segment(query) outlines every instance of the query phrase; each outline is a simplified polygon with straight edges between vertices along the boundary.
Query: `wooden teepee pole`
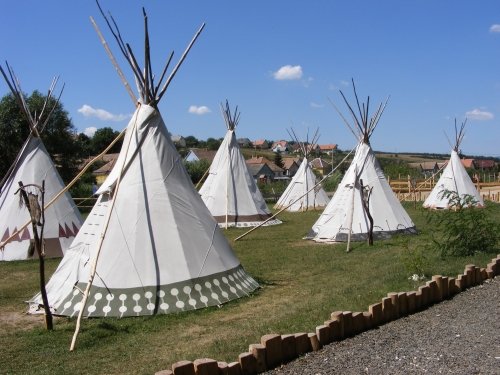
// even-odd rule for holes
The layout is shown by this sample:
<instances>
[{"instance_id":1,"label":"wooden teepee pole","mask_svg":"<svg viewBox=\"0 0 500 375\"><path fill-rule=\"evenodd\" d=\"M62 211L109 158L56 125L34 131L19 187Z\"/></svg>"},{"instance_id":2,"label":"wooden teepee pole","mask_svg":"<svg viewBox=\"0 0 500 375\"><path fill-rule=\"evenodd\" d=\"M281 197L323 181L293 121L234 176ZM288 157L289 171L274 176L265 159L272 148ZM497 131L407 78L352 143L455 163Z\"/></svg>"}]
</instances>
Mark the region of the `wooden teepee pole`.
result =
<instances>
[{"instance_id":1,"label":"wooden teepee pole","mask_svg":"<svg viewBox=\"0 0 500 375\"><path fill-rule=\"evenodd\" d=\"M70 351L73 351L75 346L80 327L81 321L90 290L96 271L97 263L102 246L113 209L121 180L129 148L137 122L138 112L137 112L133 128L131 130L131 135L127 143L122 163L119 170L120 170L115 188L113 190L113 196L110 204L107 213L97 247L96 253L92 265L91 272L87 286L85 290L79 313L75 330L70 347Z\"/></svg>"}]
</instances>

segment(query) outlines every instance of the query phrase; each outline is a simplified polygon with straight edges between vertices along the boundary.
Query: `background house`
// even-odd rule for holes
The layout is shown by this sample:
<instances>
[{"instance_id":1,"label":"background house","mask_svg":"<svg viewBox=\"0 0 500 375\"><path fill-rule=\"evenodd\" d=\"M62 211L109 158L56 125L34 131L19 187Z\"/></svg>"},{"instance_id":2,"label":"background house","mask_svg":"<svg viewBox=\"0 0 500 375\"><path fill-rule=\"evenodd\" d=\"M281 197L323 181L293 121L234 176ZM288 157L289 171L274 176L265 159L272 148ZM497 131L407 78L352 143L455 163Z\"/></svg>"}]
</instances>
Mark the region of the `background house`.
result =
<instances>
[{"instance_id":1,"label":"background house","mask_svg":"<svg viewBox=\"0 0 500 375\"><path fill-rule=\"evenodd\" d=\"M237 141L240 147L246 147L252 144L252 142L247 138L241 138L237 139Z\"/></svg>"},{"instance_id":2,"label":"background house","mask_svg":"<svg viewBox=\"0 0 500 375\"><path fill-rule=\"evenodd\" d=\"M184 148L186 147L186 143L185 138L179 135L175 136L171 135L171 139L173 143L177 146Z\"/></svg>"},{"instance_id":3,"label":"background house","mask_svg":"<svg viewBox=\"0 0 500 375\"><path fill-rule=\"evenodd\" d=\"M466 158L462 159L461 160L462 165L466 168L470 168L474 169L475 168L474 159L464 159Z\"/></svg>"},{"instance_id":4,"label":"background house","mask_svg":"<svg viewBox=\"0 0 500 375\"><path fill-rule=\"evenodd\" d=\"M247 160L247 162L248 166L256 183L259 184L269 184L273 182L274 178L275 177L273 172L267 164L263 163L259 163L249 164Z\"/></svg>"},{"instance_id":5,"label":"background house","mask_svg":"<svg viewBox=\"0 0 500 375\"><path fill-rule=\"evenodd\" d=\"M437 162L423 162L419 163L409 163L409 167L418 169L423 175L430 175L434 174L439 170L439 166Z\"/></svg>"},{"instance_id":6,"label":"background house","mask_svg":"<svg viewBox=\"0 0 500 375\"><path fill-rule=\"evenodd\" d=\"M246 160L246 161L248 165L259 164L266 164L273 173L272 180L272 181L277 180L287 180L290 178L289 177L285 175L285 170L279 167L271 161L264 157L253 157L251 158Z\"/></svg>"},{"instance_id":7,"label":"background house","mask_svg":"<svg viewBox=\"0 0 500 375\"><path fill-rule=\"evenodd\" d=\"M210 164L211 164L217 152L217 151L208 150L202 149L191 149L186 156L184 160L190 162L199 161L200 159L204 159L208 160Z\"/></svg>"},{"instance_id":8,"label":"background house","mask_svg":"<svg viewBox=\"0 0 500 375\"><path fill-rule=\"evenodd\" d=\"M300 164L300 159L298 158L285 158L281 161L283 161L284 167L284 175L290 178L292 178L297 172L299 168Z\"/></svg>"},{"instance_id":9,"label":"background house","mask_svg":"<svg viewBox=\"0 0 500 375\"><path fill-rule=\"evenodd\" d=\"M322 145L319 145L321 152L326 153L329 155L333 154L332 153L336 154L337 152L337 144L326 144Z\"/></svg>"},{"instance_id":10,"label":"background house","mask_svg":"<svg viewBox=\"0 0 500 375\"><path fill-rule=\"evenodd\" d=\"M254 142L253 141L253 146L257 148L264 149L268 149L269 147L269 145L266 140L258 140Z\"/></svg>"},{"instance_id":11,"label":"background house","mask_svg":"<svg viewBox=\"0 0 500 375\"><path fill-rule=\"evenodd\" d=\"M323 175L330 173L332 169L332 164L319 157L309 162L310 167L314 170L318 171Z\"/></svg>"},{"instance_id":12,"label":"background house","mask_svg":"<svg viewBox=\"0 0 500 375\"><path fill-rule=\"evenodd\" d=\"M481 159L482 160L474 160L474 163L476 167L476 169L478 169L482 171L493 171L495 167L495 163L494 160L490 160L490 159L485 160Z\"/></svg>"}]
</instances>

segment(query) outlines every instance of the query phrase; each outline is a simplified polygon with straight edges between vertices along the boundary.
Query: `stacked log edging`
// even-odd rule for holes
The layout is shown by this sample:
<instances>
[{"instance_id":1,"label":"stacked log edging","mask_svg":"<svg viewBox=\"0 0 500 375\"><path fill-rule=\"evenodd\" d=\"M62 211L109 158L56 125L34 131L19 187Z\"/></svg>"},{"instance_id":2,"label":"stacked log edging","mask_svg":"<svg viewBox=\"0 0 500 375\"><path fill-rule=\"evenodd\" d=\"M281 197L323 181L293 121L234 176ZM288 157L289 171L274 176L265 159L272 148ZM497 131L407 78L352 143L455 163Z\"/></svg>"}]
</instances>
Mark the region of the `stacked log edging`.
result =
<instances>
[{"instance_id":1,"label":"stacked log edging","mask_svg":"<svg viewBox=\"0 0 500 375\"><path fill-rule=\"evenodd\" d=\"M249 344L249 351L240 354L237 361L228 363L206 358L189 361L181 361L172 365L172 370L159 371L154 375L248 375L259 374L289 362L306 353L320 350L323 346L335 341L339 341L405 316L420 311L482 282L487 279L493 279L496 275L500 275L500 254L485 268L480 268L473 265L466 265L464 273L455 278L436 275L417 291L397 293L390 293L379 303L370 305L367 312L336 311L332 313L329 320L325 321L323 325L318 326L315 333L300 333L283 335L269 334L261 337L261 344Z\"/></svg>"}]
</instances>

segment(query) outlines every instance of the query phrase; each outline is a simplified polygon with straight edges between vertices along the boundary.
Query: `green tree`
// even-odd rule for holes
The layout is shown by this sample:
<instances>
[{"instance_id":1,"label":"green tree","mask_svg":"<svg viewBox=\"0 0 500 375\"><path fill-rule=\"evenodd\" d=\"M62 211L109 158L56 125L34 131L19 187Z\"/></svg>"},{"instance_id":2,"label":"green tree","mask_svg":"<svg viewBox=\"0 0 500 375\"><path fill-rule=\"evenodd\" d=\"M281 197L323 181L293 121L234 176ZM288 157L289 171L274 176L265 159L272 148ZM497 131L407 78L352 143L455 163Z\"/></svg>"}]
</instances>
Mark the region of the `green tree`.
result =
<instances>
[{"instance_id":1,"label":"green tree","mask_svg":"<svg viewBox=\"0 0 500 375\"><path fill-rule=\"evenodd\" d=\"M284 168L284 165L281 153L279 150L275 153L274 164L281 168Z\"/></svg>"},{"instance_id":2,"label":"green tree","mask_svg":"<svg viewBox=\"0 0 500 375\"><path fill-rule=\"evenodd\" d=\"M406 179L409 174L412 177L418 178L422 176L418 168L411 168L408 163L396 163L394 164L390 164L383 167L384 173L392 179L396 179L400 177Z\"/></svg>"},{"instance_id":3,"label":"green tree","mask_svg":"<svg viewBox=\"0 0 500 375\"><path fill-rule=\"evenodd\" d=\"M77 138L78 150L78 156L81 158L88 158L92 153L91 142L91 138L86 135L87 134L81 133L79 133Z\"/></svg>"},{"instance_id":4,"label":"green tree","mask_svg":"<svg viewBox=\"0 0 500 375\"><path fill-rule=\"evenodd\" d=\"M75 176L78 151L78 147L74 136L76 129L60 101L51 114L44 129L41 133L41 138L47 150L58 169L60 175L64 182L68 182ZM7 94L0 101L0 176L4 176L30 133L30 126L18 106L12 94ZM31 112L41 113L46 96L35 90L29 97L25 95L28 106ZM52 97L46 107L50 109L54 107L56 100ZM46 109L41 121L43 125L50 111Z\"/></svg>"},{"instance_id":5,"label":"green tree","mask_svg":"<svg viewBox=\"0 0 500 375\"><path fill-rule=\"evenodd\" d=\"M97 130L91 139L91 148L93 155L97 155L104 151L109 145L121 132L116 131L109 127L105 127ZM110 153L119 153L123 142L123 137L107 152Z\"/></svg>"},{"instance_id":6,"label":"green tree","mask_svg":"<svg viewBox=\"0 0 500 375\"><path fill-rule=\"evenodd\" d=\"M198 147L198 144L199 142L197 138L191 135L185 138L186 146L187 147L189 148Z\"/></svg>"},{"instance_id":7,"label":"green tree","mask_svg":"<svg viewBox=\"0 0 500 375\"><path fill-rule=\"evenodd\" d=\"M217 140L213 138L208 138L206 142L206 148L209 150L218 150L222 141L222 139Z\"/></svg>"},{"instance_id":8,"label":"green tree","mask_svg":"<svg viewBox=\"0 0 500 375\"><path fill-rule=\"evenodd\" d=\"M210 166L210 163L205 159L201 159L197 161L187 162L189 161L183 161L185 167L190 177L193 184L197 184Z\"/></svg>"}]
</instances>

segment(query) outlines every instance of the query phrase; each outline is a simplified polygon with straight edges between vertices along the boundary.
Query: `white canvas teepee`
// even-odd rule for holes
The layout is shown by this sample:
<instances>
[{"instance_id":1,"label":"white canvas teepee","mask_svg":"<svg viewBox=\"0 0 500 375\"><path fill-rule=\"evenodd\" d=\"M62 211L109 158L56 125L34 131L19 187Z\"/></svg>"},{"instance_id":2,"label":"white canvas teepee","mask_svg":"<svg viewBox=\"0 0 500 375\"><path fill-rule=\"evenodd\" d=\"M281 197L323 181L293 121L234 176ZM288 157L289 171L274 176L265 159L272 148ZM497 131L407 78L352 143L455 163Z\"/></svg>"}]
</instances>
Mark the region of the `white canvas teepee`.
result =
<instances>
[{"instance_id":1,"label":"white canvas teepee","mask_svg":"<svg viewBox=\"0 0 500 375\"><path fill-rule=\"evenodd\" d=\"M142 85L139 102L150 102L139 105L128 126L123 145L116 166L98 191L99 199L47 286L48 299L56 315L70 316L119 317L161 314L197 309L220 304L241 297L258 288L258 284L246 273L219 227L192 184L156 106L163 92L158 91L162 79L155 88L147 73L141 79L148 84ZM35 296L30 302L36 307L40 302L40 296ZM92 283L86 284L92 277L95 264L95 276ZM142 74L139 68L134 74Z\"/></svg>"},{"instance_id":2,"label":"white canvas teepee","mask_svg":"<svg viewBox=\"0 0 500 375\"><path fill-rule=\"evenodd\" d=\"M309 190L318 183L317 178L307 160L319 137L316 139L317 132L310 145L305 145L295 137L295 141L299 145L304 156L304 158L297 172L290 183L287 187L274 207L276 209L281 209L286 207L291 204L286 211L294 212L311 210L324 209L328 204L330 200L320 184L310 192ZM296 133L292 130L294 135Z\"/></svg>"},{"instance_id":3,"label":"white canvas teepee","mask_svg":"<svg viewBox=\"0 0 500 375\"><path fill-rule=\"evenodd\" d=\"M471 195L477 202L474 207L483 208L485 204L460 160L458 153L459 146L465 134L464 130L465 124L464 122L459 132L457 132L456 123L455 128L456 139L455 146L452 146L451 157L437 183L423 204L423 208L436 209L450 209L449 203L450 197L447 197L442 193L446 190L456 192L461 199L465 195Z\"/></svg>"},{"instance_id":4,"label":"white canvas teepee","mask_svg":"<svg viewBox=\"0 0 500 375\"><path fill-rule=\"evenodd\" d=\"M329 204L306 237L319 242L340 242L347 241L350 233L350 240L357 241L367 240L370 227L370 214L373 220L373 239L379 239L388 238L397 233L417 234L416 227L392 191L377 161L369 143L369 138L376 126L384 108L381 103L371 121L368 124L368 105L365 111L361 113L361 124L349 105L348 106L358 130L358 143L353 161L343 178ZM368 203L369 215L363 206Z\"/></svg>"},{"instance_id":5,"label":"white canvas teepee","mask_svg":"<svg viewBox=\"0 0 500 375\"><path fill-rule=\"evenodd\" d=\"M238 124L239 118L237 107L233 117L231 117L229 106L226 100L226 110L221 109L227 128L227 133L211 165L208 177L199 192L204 202L218 223L220 227L245 227L258 225L272 216L256 184L238 144L235 133L235 128ZM273 219L263 225L272 225L281 224L281 220Z\"/></svg>"},{"instance_id":6,"label":"white canvas teepee","mask_svg":"<svg viewBox=\"0 0 500 375\"><path fill-rule=\"evenodd\" d=\"M19 153L14 163L0 185L0 261L6 261L21 260L38 257L36 252L30 258L28 251L33 236L31 224L15 235L26 223L31 223L31 218L29 212L26 208L19 205L19 195L15 194L19 187L18 182L41 185L45 180L45 202L52 200L65 186L40 137L45 125L40 120L44 114L43 112L37 115L31 114L22 94L18 80L13 78L11 83L0 66L3 75L10 87L15 98L26 117L31 128L31 133ZM67 192L45 211L44 242L45 258L56 257L62 257L81 227L83 220L70 194ZM57 80L55 78L46 100L47 105ZM7 67L11 76L15 77L11 68Z\"/></svg>"}]
</instances>

